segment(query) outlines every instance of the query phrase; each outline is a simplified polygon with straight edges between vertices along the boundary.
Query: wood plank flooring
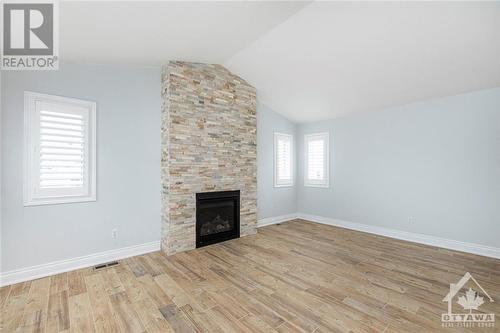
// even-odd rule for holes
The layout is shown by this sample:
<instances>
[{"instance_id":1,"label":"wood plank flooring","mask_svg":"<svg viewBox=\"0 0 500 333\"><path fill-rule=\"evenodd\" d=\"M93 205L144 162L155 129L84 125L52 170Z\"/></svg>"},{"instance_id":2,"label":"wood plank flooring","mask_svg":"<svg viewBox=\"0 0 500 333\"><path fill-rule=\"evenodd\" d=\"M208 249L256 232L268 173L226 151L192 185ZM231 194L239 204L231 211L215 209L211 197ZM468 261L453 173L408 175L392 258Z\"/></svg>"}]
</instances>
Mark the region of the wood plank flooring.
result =
<instances>
[{"instance_id":1,"label":"wood plank flooring","mask_svg":"<svg viewBox=\"0 0 500 333\"><path fill-rule=\"evenodd\" d=\"M0 288L0 332L315 332L500 332L500 260L451 251L303 221L296 221L260 228L258 234L167 257L157 252L123 260L120 265L102 270L84 269ZM449 290L449 284L457 282L468 270L496 302L481 305L481 311L496 313L497 319L496 328L441 328L441 315L448 308L442 300Z\"/></svg>"}]
</instances>

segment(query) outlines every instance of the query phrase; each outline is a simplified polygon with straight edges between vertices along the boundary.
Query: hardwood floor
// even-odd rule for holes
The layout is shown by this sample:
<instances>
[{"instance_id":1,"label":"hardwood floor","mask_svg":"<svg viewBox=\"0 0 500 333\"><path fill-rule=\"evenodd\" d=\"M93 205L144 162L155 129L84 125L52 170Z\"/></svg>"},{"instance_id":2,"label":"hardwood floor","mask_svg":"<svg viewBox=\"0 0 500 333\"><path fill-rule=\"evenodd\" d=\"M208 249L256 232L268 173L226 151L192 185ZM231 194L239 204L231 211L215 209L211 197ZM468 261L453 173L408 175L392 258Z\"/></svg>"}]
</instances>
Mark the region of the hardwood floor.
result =
<instances>
[{"instance_id":1,"label":"hardwood floor","mask_svg":"<svg viewBox=\"0 0 500 333\"><path fill-rule=\"evenodd\" d=\"M450 283L455 283L469 271L496 302L490 303L485 297L479 311L500 315L500 260L451 251L303 221L296 220L263 228L255 235L167 257L157 252L123 260L120 265L102 270L84 269L0 288L1 332L246 332L458 332L499 332L500 322L493 328L441 328L441 316L448 308L442 300L448 292Z\"/></svg>"}]
</instances>

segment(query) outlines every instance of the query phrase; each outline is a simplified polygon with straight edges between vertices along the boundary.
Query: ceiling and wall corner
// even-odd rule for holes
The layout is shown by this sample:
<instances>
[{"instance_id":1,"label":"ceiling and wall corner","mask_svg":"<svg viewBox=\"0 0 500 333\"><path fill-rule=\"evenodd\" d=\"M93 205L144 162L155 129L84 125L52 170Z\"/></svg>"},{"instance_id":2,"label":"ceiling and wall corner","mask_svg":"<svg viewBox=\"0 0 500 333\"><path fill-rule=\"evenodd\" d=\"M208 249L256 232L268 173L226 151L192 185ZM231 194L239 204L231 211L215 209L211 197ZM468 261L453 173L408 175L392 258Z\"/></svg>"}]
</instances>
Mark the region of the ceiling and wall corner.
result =
<instances>
[{"instance_id":1,"label":"ceiling and wall corner","mask_svg":"<svg viewBox=\"0 0 500 333\"><path fill-rule=\"evenodd\" d=\"M246 79L258 89L259 101L291 120L299 123L335 118L358 112L372 111L414 102L500 86L500 1L485 2L344 2L277 1L263 2L132 2L62 2L61 7L61 59L66 62L77 63L112 64L160 66L170 60L221 64Z\"/></svg>"},{"instance_id":2,"label":"ceiling and wall corner","mask_svg":"<svg viewBox=\"0 0 500 333\"><path fill-rule=\"evenodd\" d=\"M377 110L418 101L500 86L500 2L313 2L225 62L226 67L244 77L258 89L259 101L295 122L309 122L339 117L358 112Z\"/></svg>"}]
</instances>

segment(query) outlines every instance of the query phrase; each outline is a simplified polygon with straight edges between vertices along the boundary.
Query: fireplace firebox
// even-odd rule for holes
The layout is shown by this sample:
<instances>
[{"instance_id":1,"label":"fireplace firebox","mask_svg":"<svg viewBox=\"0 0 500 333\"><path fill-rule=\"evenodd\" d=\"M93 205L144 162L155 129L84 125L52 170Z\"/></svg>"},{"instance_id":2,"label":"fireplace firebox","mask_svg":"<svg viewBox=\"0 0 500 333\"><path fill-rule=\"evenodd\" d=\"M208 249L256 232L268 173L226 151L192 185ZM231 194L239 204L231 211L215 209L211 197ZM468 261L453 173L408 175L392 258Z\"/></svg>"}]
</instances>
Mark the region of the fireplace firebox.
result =
<instances>
[{"instance_id":1,"label":"fireplace firebox","mask_svg":"<svg viewBox=\"0 0 500 333\"><path fill-rule=\"evenodd\" d=\"M240 237L240 190L235 191L205 192L196 194L196 248Z\"/></svg>"}]
</instances>

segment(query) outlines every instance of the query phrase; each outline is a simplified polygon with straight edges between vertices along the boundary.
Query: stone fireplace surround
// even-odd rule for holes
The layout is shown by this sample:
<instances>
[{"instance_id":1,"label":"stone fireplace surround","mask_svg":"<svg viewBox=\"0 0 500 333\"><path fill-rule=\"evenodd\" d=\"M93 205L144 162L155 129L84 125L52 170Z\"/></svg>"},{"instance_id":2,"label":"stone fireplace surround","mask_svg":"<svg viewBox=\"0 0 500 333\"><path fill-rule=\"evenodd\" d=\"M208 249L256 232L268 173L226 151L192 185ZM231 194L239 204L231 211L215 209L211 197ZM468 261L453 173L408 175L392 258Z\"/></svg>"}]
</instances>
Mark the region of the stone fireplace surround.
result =
<instances>
[{"instance_id":1,"label":"stone fireplace surround","mask_svg":"<svg viewBox=\"0 0 500 333\"><path fill-rule=\"evenodd\" d=\"M257 216L256 179L256 90L244 80L219 65L172 61L162 68L162 103L161 128L162 150L161 162L162 202L162 250L168 255L195 248L196 244L196 193L204 192L240 190L240 235L244 236L256 233Z\"/></svg>"}]
</instances>

